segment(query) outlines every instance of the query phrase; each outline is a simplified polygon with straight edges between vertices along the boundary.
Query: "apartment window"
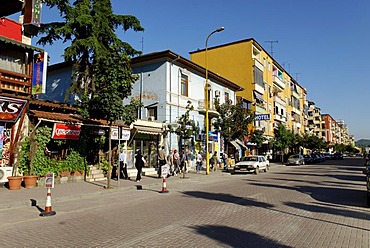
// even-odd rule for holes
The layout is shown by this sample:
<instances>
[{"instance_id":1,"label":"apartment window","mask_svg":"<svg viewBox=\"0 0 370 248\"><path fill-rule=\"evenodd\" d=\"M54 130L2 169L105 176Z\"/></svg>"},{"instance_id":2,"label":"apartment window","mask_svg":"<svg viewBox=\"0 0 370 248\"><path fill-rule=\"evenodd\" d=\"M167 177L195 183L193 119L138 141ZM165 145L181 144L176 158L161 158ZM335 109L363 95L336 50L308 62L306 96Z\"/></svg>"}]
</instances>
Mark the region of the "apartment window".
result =
<instances>
[{"instance_id":1,"label":"apartment window","mask_svg":"<svg viewBox=\"0 0 370 248\"><path fill-rule=\"evenodd\" d=\"M268 62L268 71L271 71L271 64L272 63Z\"/></svg>"},{"instance_id":2,"label":"apartment window","mask_svg":"<svg viewBox=\"0 0 370 248\"><path fill-rule=\"evenodd\" d=\"M148 117L150 118L154 118L152 119L157 120L157 107L152 107L147 109L148 113Z\"/></svg>"},{"instance_id":3,"label":"apartment window","mask_svg":"<svg viewBox=\"0 0 370 248\"><path fill-rule=\"evenodd\" d=\"M230 99L229 94L230 93L226 92L224 93L225 97L225 102L226 104L229 100Z\"/></svg>"},{"instance_id":4,"label":"apartment window","mask_svg":"<svg viewBox=\"0 0 370 248\"><path fill-rule=\"evenodd\" d=\"M186 96L188 96L188 75L185 74L181 74L181 95Z\"/></svg>"},{"instance_id":5,"label":"apartment window","mask_svg":"<svg viewBox=\"0 0 370 248\"><path fill-rule=\"evenodd\" d=\"M267 63L266 58L263 59L263 64L266 69L266 63L267 65L266 61Z\"/></svg>"},{"instance_id":6,"label":"apartment window","mask_svg":"<svg viewBox=\"0 0 370 248\"><path fill-rule=\"evenodd\" d=\"M256 67L254 67L254 83L263 87L264 87L263 76L263 72L259 69Z\"/></svg>"}]
</instances>

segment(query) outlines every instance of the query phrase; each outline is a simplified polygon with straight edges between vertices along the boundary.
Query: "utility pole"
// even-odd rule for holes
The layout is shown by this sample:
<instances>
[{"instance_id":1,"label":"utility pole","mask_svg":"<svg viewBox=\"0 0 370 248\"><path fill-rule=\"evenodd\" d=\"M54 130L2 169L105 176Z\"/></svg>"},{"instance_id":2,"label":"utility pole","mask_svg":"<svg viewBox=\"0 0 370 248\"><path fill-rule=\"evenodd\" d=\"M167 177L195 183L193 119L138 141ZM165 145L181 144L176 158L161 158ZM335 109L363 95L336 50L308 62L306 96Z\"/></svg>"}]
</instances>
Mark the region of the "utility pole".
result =
<instances>
[{"instance_id":1,"label":"utility pole","mask_svg":"<svg viewBox=\"0 0 370 248\"><path fill-rule=\"evenodd\" d=\"M278 43L278 40L274 40L276 41L266 41L264 42L270 43L270 52L272 58L273 56L273 45L274 43Z\"/></svg>"}]
</instances>

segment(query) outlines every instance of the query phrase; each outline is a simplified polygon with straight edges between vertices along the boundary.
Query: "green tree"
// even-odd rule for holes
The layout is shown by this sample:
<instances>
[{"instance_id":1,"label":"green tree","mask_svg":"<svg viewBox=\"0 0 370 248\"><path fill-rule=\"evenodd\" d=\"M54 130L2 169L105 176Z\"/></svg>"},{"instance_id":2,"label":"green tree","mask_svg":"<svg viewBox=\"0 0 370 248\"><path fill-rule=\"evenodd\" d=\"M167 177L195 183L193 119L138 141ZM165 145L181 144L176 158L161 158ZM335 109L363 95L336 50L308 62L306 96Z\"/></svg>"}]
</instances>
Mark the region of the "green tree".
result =
<instances>
[{"instance_id":1,"label":"green tree","mask_svg":"<svg viewBox=\"0 0 370 248\"><path fill-rule=\"evenodd\" d=\"M56 7L64 21L42 24L39 32L46 35L38 40L38 44L52 44L56 41L70 42L70 46L66 48L63 55L65 61L72 63L74 73L69 91L81 97L77 103L80 115L87 118L96 118L108 120L110 127L114 121L120 119L129 124L135 120L135 112L128 112L136 109L141 103L131 102L134 106L123 106L122 100L131 94L132 86L137 78L132 72L130 64L130 57L141 54L126 43L119 39L116 34L118 27L122 27L123 31L129 30L140 31L144 30L137 18L133 16L113 14L111 0L43 0L44 4L51 8ZM110 177L108 173L108 188L110 188ZM109 164L111 164L111 153L109 153Z\"/></svg>"},{"instance_id":2,"label":"green tree","mask_svg":"<svg viewBox=\"0 0 370 248\"><path fill-rule=\"evenodd\" d=\"M248 127L254 120L255 114L242 107L244 103L240 100L234 105L230 99L221 104L219 98L214 99L216 109L220 116L214 119L213 125L215 129L224 139L226 143L226 151L228 151L228 144L232 141L236 139L241 139L245 136L248 136Z\"/></svg>"},{"instance_id":3,"label":"green tree","mask_svg":"<svg viewBox=\"0 0 370 248\"><path fill-rule=\"evenodd\" d=\"M181 142L184 141L188 140L193 137L194 137L194 135L199 133L199 129L196 124L194 120L190 119L190 114L194 109L194 108L191 101L188 101L187 104L186 108L186 112L182 115L179 118L177 122L178 125L177 128L173 128L169 123L168 127L168 131L172 133L176 133L178 135L179 139L179 148L182 149Z\"/></svg>"},{"instance_id":4,"label":"green tree","mask_svg":"<svg viewBox=\"0 0 370 248\"><path fill-rule=\"evenodd\" d=\"M284 150L288 148L290 146L292 139L292 133L291 131L286 129L286 128L283 124L279 124L277 128L275 129L274 130L274 140L273 142L275 147L280 148L281 152L281 161L283 164L284 160Z\"/></svg>"},{"instance_id":5,"label":"green tree","mask_svg":"<svg viewBox=\"0 0 370 248\"><path fill-rule=\"evenodd\" d=\"M255 130L250 136L250 141L254 143L256 143L257 149L257 154L259 154L258 148L259 150L262 147L263 143L266 139L265 135L264 137L264 132L261 130Z\"/></svg>"}]
</instances>

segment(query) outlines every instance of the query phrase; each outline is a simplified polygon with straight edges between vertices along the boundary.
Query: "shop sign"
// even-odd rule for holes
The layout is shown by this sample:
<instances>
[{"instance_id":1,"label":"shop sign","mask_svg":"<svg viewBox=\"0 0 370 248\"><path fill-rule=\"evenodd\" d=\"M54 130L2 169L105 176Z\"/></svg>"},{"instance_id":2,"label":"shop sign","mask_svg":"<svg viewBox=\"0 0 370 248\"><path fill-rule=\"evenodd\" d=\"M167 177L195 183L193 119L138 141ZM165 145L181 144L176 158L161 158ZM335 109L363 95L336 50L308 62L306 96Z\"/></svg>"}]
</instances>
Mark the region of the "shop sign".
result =
<instances>
[{"instance_id":1,"label":"shop sign","mask_svg":"<svg viewBox=\"0 0 370 248\"><path fill-rule=\"evenodd\" d=\"M92 129L92 131L91 129L89 133L92 135L95 135L100 136L105 134L105 130L103 129Z\"/></svg>"},{"instance_id":2,"label":"shop sign","mask_svg":"<svg viewBox=\"0 0 370 248\"><path fill-rule=\"evenodd\" d=\"M12 98L4 97L0 96L0 121L3 122L16 122L23 111L24 107L26 106L27 100Z\"/></svg>"},{"instance_id":3,"label":"shop sign","mask_svg":"<svg viewBox=\"0 0 370 248\"><path fill-rule=\"evenodd\" d=\"M52 139L61 139L74 140L78 140L80 135L81 130L81 126L79 125L72 125L60 123L54 123L54 125L52 135Z\"/></svg>"},{"instance_id":4,"label":"shop sign","mask_svg":"<svg viewBox=\"0 0 370 248\"><path fill-rule=\"evenodd\" d=\"M45 93L46 89L46 84L47 64L48 56L47 52L44 52L34 55L33 71L32 84L32 94L38 94Z\"/></svg>"},{"instance_id":5,"label":"shop sign","mask_svg":"<svg viewBox=\"0 0 370 248\"><path fill-rule=\"evenodd\" d=\"M121 140L129 140L130 136L130 131L125 129L122 129L121 138ZM114 140L118 140L119 134L118 128L112 128L111 131L111 139Z\"/></svg>"}]
</instances>

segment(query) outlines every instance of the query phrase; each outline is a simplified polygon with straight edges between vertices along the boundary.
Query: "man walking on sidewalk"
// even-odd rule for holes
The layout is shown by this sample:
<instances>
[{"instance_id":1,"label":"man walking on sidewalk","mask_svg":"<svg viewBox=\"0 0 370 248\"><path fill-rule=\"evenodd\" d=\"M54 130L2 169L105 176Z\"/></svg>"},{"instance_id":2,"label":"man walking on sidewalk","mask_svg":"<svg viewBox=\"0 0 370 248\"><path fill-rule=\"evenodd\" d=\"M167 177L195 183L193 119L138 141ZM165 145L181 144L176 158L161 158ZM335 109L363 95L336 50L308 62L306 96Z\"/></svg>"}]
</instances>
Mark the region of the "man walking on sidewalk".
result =
<instances>
[{"instance_id":1,"label":"man walking on sidewalk","mask_svg":"<svg viewBox=\"0 0 370 248\"><path fill-rule=\"evenodd\" d=\"M120 166L120 177L126 180L127 180L131 179L128 177L127 168L127 160L126 153L122 148L122 150L119 156ZM122 174L123 171L123 176Z\"/></svg>"},{"instance_id":2,"label":"man walking on sidewalk","mask_svg":"<svg viewBox=\"0 0 370 248\"><path fill-rule=\"evenodd\" d=\"M165 147L163 146L162 146L160 151L159 149L158 157L159 163L158 174L158 178L161 178L162 168L162 166L166 164L167 162L167 160L165 152Z\"/></svg>"}]
</instances>

